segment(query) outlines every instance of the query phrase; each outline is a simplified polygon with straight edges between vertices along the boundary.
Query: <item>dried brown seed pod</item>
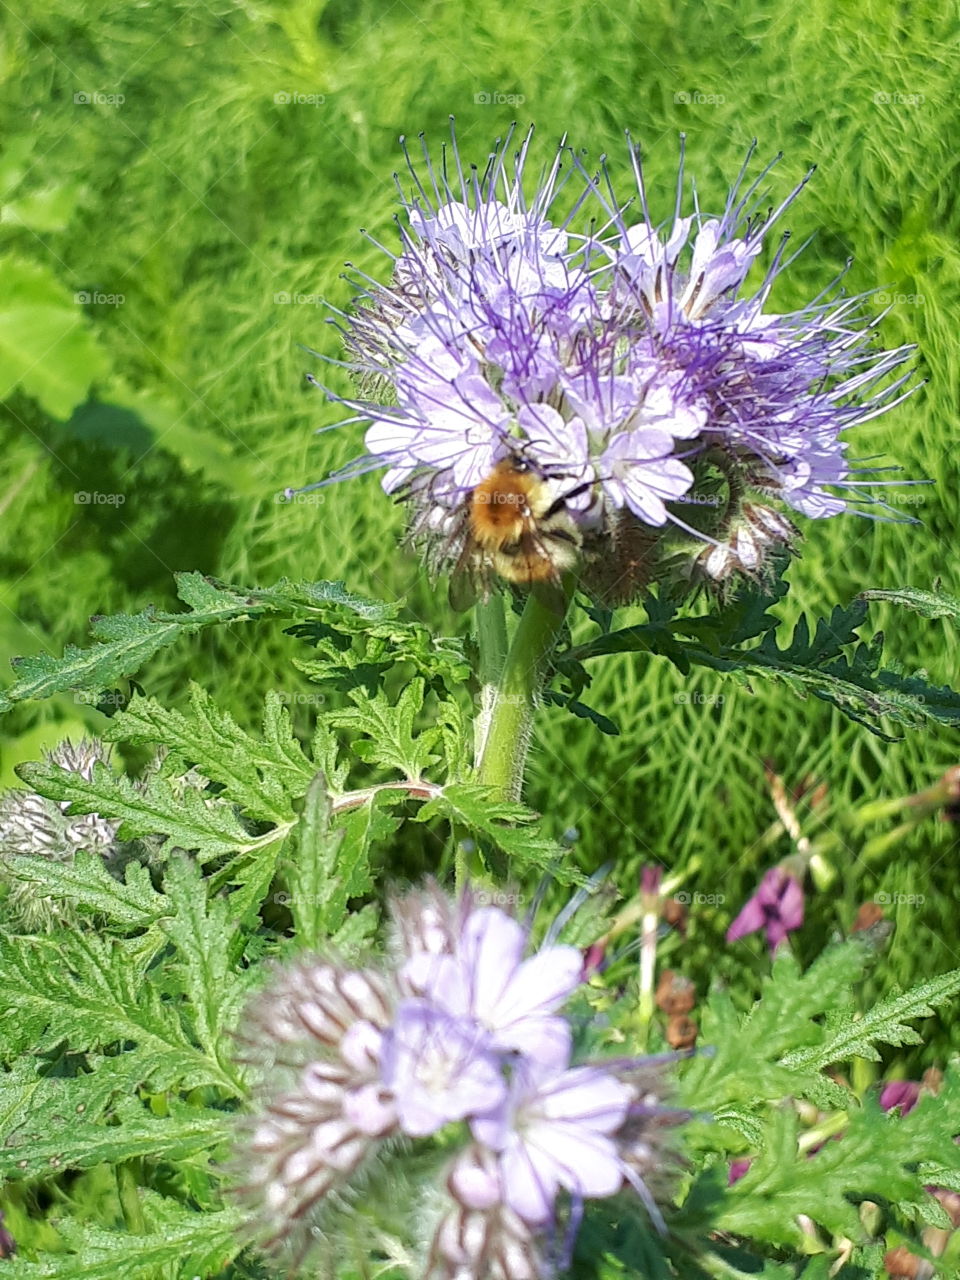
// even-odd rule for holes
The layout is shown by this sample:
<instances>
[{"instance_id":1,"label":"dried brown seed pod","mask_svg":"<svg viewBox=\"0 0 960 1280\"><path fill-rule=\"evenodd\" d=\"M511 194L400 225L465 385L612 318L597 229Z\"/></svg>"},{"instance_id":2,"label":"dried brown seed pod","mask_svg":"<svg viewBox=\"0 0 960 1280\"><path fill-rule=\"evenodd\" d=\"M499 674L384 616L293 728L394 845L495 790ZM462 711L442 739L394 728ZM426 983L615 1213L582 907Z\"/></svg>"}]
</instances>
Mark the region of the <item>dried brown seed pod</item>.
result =
<instances>
[{"instance_id":1,"label":"dried brown seed pod","mask_svg":"<svg viewBox=\"0 0 960 1280\"><path fill-rule=\"evenodd\" d=\"M868 901L860 905L850 931L852 933L864 931L870 928L884 918L883 910L878 904L872 901Z\"/></svg>"},{"instance_id":2,"label":"dried brown seed pod","mask_svg":"<svg viewBox=\"0 0 960 1280\"><path fill-rule=\"evenodd\" d=\"M933 1266L929 1262L914 1255L904 1246L900 1246L895 1249L888 1251L884 1257L884 1266L887 1274L900 1280L931 1280L935 1273Z\"/></svg>"},{"instance_id":3,"label":"dried brown seed pod","mask_svg":"<svg viewBox=\"0 0 960 1280\"><path fill-rule=\"evenodd\" d=\"M685 1014L675 1014L669 1019L664 1037L673 1049L685 1049L693 1047L699 1033L698 1023Z\"/></svg>"},{"instance_id":4,"label":"dried brown seed pod","mask_svg":"<svg viewBox=\"0 0 960 1280\"><path fill-rule=\"evenodd\" d=\"M672 970L665 970L661 975L656 989L655 998L657 1007L669 1015L687 1014L695 1007L697 1000L695 985L690 979Z\"/></svg>"}]
</instances>

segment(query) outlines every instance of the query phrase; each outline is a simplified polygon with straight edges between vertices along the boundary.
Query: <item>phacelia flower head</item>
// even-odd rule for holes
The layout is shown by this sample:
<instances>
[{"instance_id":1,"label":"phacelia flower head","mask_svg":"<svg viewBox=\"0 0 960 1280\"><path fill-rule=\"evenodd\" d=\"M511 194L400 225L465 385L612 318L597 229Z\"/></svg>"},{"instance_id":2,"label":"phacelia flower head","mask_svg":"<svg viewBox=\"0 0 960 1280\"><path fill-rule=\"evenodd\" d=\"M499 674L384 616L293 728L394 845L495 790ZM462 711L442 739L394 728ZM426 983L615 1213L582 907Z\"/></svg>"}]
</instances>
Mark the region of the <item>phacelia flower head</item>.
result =
<instances>
[{"instance_id":1,"label":"phacelia flower head","mask_svg":"<svg viewBox=\"0 0 960 1280\"><path fill-rule=\"evenodd\" d=\"M32 881L17 878L17 859L22 856L42 857L59 862L69 862L80 850L98 855L115 870L121 845L116 837L121 823L106 819L95 813L69 816L70 802L55 802L33 792L13 788L0 799L0 872L6 869L12 882L6 907L12 919L27 930L48 929L56 922L72 918L68 907L49 898L38 898ZM45 754L49 762L90 782L95 764L109 761L110 746L96 739L84 739L76 744L65 741Z\"/></svg>"},{"instance_id":2,"label":"phacelia flower head","mask_svg":"<svg viewBox=\"0 0 960 1280\"><path fill-rule=\"evenodd\" d=\"M70 817L67 813L70 804L51 801L33 793L14 790L7 793L0 802L0 856L15 854L46 856L58 861L68 860L79 848L108 856L112 851L120 823L110 822L93 813ZM109 760L110 746L94 739L85 739L77 744L66 741L46 753L48 761L90 782L95 763L105 763Z\"/></svg>"},{"instance_id":3,"label":"phacelia flower head","mask_svg":"<svg viewBox=\"0 0 960 1280\"><path fill-rule=\"evenodd\" d=\"M761 186L772 165L747 184L752 148L721 210L681 212L686 196L682 152L674 213L664 222L649 208L638 149L629 145L636 192L617 197L606 171L594 176L564 143L530 199L524 188L531 133L513 155L513 131L495 147L482 171L464 166L455 139L436 164L425 149L421 167L407 157L413 190L400 193L404 213L389 284L363 277L356 308L341 319L351 367L363 387L377 387L378 397L338 397L366 427L366 454L333 479L382 469L384 487L412 504L412 531L426 540L435 566L469 565L523 583L548 576L550 522L574 546L585 587L608 597L634 595L676 550L678 535L701 543L690 572L711 582L761 571L771 552L791 548L796 530L774 503L814 519L883 504L847 455L845 432L898 404L907 375L895 376L909 351L874 348L876 321L868 318L861 297L846 297L835 286L792 314L769 309L775 277L787 266L785 233L772 249L769 234L804 183L775 208L764 210ZM525 504L512 525L476 508L477 488L500 468L530 476ZM769 264L755 289L746 280L763 259ZM624 564L618 580L609 576L610 557Z\"/></svg>"},{"instance_id":4,"label":"phacelia flower head","mask_svg":"<svg viewBox=\"0 0 960 1280\"><path fill-rule=\"evenodd\" d=\"M804 892L801 882L782 866L775 866L765 873L755 894L750 898L727 931L726 940L732 942L761 929L765 930L769 951L774 952L790 933L802 926L804 915Z\"/></svg>"},{"instance_id":5,"label":"phacelia flower head","mask_svg":"<svg viewBox=\"0 0 960 1280\"><path fill-rule=\"evenodd\" d=\"M342 1200L362 1168L373 1171L379 1156L440 1135L447 1166L433 1199L437 1215L428 1235L427 1275L537 1280L550 1272L550 1246L561 1218L575 1227L581 1202L632 1188L663 1225L644 1179L657 1169L663 1116L676 1116L662 1106L661 1060L572 1064L572 1028L562 1006L581 984L582 956L577 948L548 943L529 955L529 929L498 907L483 905L468 891L452 902L432 884L394 904L398 950L389 966L354 970L314 956L281 971L252 1003L241 1031L245 1060L256 1074L257 1113L246 1122L236 1163L258 1243L282 1247L301 1257L319 1215Z\"/></svg>"},{"instance_id":6,"label":"phacelia flower head","mask_svg":"<svg viewBox=\"0 0 960 1280\"><path fill-rule=\"evenodd\" d=\"M503 1201L526 1222L540 1227L551 1221L559 1188L581 1198L607 1198L621 1189L624 1179L625 1165L613 1135L623 1128L634 1096L631 1088L601 1068L586 1066L558 1071L539 1063L526 1062L513 1075L511 1093L497 1108L472 1120L472 1133L490 1149L498 1152Z\"/></svg>"}]
</instances>

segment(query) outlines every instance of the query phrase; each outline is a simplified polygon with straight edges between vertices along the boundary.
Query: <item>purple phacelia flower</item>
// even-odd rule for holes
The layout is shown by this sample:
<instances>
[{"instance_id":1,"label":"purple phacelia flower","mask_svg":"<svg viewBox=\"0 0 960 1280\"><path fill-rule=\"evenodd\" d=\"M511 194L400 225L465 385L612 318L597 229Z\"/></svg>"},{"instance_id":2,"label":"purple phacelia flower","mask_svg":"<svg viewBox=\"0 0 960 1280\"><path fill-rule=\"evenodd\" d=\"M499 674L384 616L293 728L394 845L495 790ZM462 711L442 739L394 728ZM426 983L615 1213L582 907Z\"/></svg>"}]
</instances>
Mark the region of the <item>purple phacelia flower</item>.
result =
<instances>
[{"instance_id":1,"label":"purple phacelia flower","mask_svg":"<svg viewBox=\"0 0 960 1280\"><path fill-rule=\"evenodd\" d=\"M761 929L765 930L768 946L773 953L788 935L802 925L804 916L804 895L801 882L779 865L765 873L755 894L750 898L727 931L726 940L732 942Z\"/></svg>"},{"instance_id":2,"label":"purple phacelia flower","mask_svg":"<svg viewBox=\"0 0 960 1280\"><path fill-rule=\"evenodd\" d=\"M807 306L788 314L768 309L773 283L786 265L786 233L770 254L766 241L806 178L775 208L763 212L761 186L773 165L745 184L753 147L719 214L681 212L686 194L682 154L673 217L660 225L649 208L638 149L631 145L637 197L617 198L608 175L594 176L564 144L530 201L523 190L531 134L511 160L512 132L492 152L483 171L463 169L455 138L438 171L424 146L423 176L407 156L414 189L400 197L406 214L389 284L362 277L357 306L341 318L351 367L367 392L341 399L356 420L367 421L366 455L332 479L382 469L384 488L410 501L413 533L427 541L434 565L460 563L468 539L470 495L498 464L511 460L534 472L577 527L584 588L610 593L609 575L590 568L618 555L635 560L631 525L650 536L648 577L677 570L678 552L694 535L704 550L688 558L686 573L721 584L733 574L760 575L773 551L793 550L795 531L787 517L755 500L759 494L816 520L851 508L867 515L890 509L867 486L880 483L848 459L844 433L899 404L907 376L897 374L910 350L873 347L877 323L864 312L865 298L842 295L837 281ZM768 267L754 290L746 282L766 252ZM644 585L624 568L628 597Z\"/></svg>"},{"instance_id":3,"label":"purple phacelia flower","mask_svg":"<svg viewBox=\"0 0 960 1280\"><path fill-rule=\"evenodd\" d=\"M427 1277L448 1280L540 1280L550 1273L539 1233L504 1203L502 1181L497 1154L475 1143L457 1156L447 1177L448 1205L434 1231L425 1270Z\"/></svg>"},{"instance_id":4,"label":"purple phacelia flower","mask_svg":"<svg viewBox=\"0 0 960 1280\"><path fill-rule=\"evenodd\" d=\"M578 947L551 945L524 959L528 936L521 924L496 907L480 907L466 916L454 955L425 958L425 996L451 1017L469 1019L485 1031L493 1048L504 1053L521 1053L537 1062L567 1062L570 1049L570 1024L554 1013L582 982L583 959Z\"/></svg>"},{"instance_id":5,"label":"purple phacelia flower","mask_svg":"<svg viewBox=\"0 0 960 1280\"><path fill-rule=\"evenodd\" d=\"M579 1198L604 1198L615 1194L622 1186L627 1169L614 1136L624 1126L633 1097L633 1090L600 1067L580 1067L560 1071L527 1062L514 1073L512 1093L495 1112L474 1118L470 1126L477 1141L498 1153L504 1203L530 1225L544 1226L553 1219L559 1188Z\"/></svg>"},{"instance_id":6,"label":"purple phacelia flower","mask_svg":"<svg viewBox=\"0 0 960 1280\"><path fill-rule=\"evenodd\" d=\"M657 1166L663 1126L678 1115L662 1108L661 1060L620 1060L592 1065L571 1065L572 1031L561 1007L583 982L581 951L551 941L565 917L562 912L545 945L528 956L529 929L500 908L483 905L469 890L451 901L433 883L393 904L397 949L391 965L356 970L311 956L276 974L250 1007L242 1029L245 1062L255 1071L256 1114L247 1120L237 1162L254 1241L293 1252L295 1267L315 1237L319 1214L338 1204L350 1180L397 1148L396 1139L440 1138L449 1149L453 1125L473 1135L447 1168L425 1272L465 1280L539 1280L550 1272L547 1246L564 1214L575 1233L579 1202L634 1187L659 1225L663 1225L645 1180Z\"/></svg>"},{"instance_id":7,"label":"purple phacelia flower","mask_svg":"<svg viewBox=\"0 0 960 1280\"><path fill-rule=\"evenodd\" d=\"M430 1135L446 1124L497 1106L507 1091L500 1063L483 1028L468 1019L455 1018L424 1000L408 1000L401 1003L387 1038L381 1063L382 1080L395 1099L401 1131L415 1137Z\"/></svg>"}]
</instances>

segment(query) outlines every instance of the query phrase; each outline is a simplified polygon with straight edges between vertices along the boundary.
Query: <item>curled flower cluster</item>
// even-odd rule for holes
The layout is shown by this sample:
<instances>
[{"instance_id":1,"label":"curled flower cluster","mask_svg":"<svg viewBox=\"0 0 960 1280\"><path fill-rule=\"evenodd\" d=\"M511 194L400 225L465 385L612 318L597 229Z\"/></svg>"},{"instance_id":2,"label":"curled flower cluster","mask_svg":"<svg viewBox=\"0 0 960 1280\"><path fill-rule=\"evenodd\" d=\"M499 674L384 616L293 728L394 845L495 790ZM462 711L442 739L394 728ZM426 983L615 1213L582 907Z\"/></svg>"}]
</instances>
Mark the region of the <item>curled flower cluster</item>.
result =
<instances>
[{"instance_id":1,"label":"curled flower cluster","mask_svg":"<svg viewBox=\"0 0 960 1280\"><path fill-rule=\"evenodd\" d=\"M879 350L861 297L846 297L834 286L798 312L776 314L767 307L774 280L788 262L784 234L757 289L745 291L746 276L763 254L766 237L804 183L776 208L761 211L763 172L744 189L748 158L719 216L680 215L685 191L682 158L673 215L663 225L653 222L637 150L630 146L637 193L624 201L615 196L606 171L593 177L563 144L531 202L524 197L523 176L531 139L529 133L511 161L511 136L495 148L483 173L463 167L454 139L438 173L425 149L425 177L410 163L414 192L402 198L406 216L390 285L361 280L359 304L343 321L351 368L376 397L336 397L368 425L365 455L334 479L385 467L383 486L413 503L412 529L428 539L435 565L462 561L465 549L484 561L484 548L470 548L470 498L485 478L506 461L536 475L550 495L531 516L562 509L576 530L584 584L602 596L631 596L659 569L685 559L686 571L720 583L737 573L757 576L773 551L791 547L797 532L788 517L765 503L771 498L812 519L882 503L848 459L841 433L886 411L903 398L906 374L891 379L910 349ZM552 213L561 192L574 211L565 217Z\"/></svg>"},{"instance_id":2,"label":"curled flower cluster","mask_svg":"<svg viewBox=\"0 0 960 1280\"><path fill-rule=\"evenodd\" d=\"M38 898L32 883L16 879L16 858L23 855L42 857L61 862L70 861L80 850L95 853L110 863L118 853L117 833L120 825L93 813L69 816L69 802L55 802L32 792L11 789L0 800L0 864L13 874L7 909L11 917L28 930L48 928L68 910L47 898ZM96 739L85 739L77 744L66 741L45 754L50 762L89 781L95 765L109 761L110 746Z\"/></svg>"},{"instance_id":3,"label":"curled flower cluster","mask_svg":"<svg viewBox=\"0 0 960 1280\"><path fill-rule=\"evenodd\" d=\"M646 1182L661 1164L656 1153L662 1122L660 1064L642 1060L572 1065L572 1026L559 1010L582 981L583 957L576 947L549 944L527 957L528 931L499 907L479 905L468 892L452 903L433 886L393 904L400 947L396 967L388 971L345 969L322 959L306 959L280 975L253 1005L244 1035L250 1060L261 1065L260 1108L243 1143L244 1194L253 1209L266 1246L310 1236L307 1224L325 1198L341 1189L389 1139L428 1139L456 1124L464 1138L445 1171L425 1273L440 1277L532 1280L549 1273L561 1205L570 1205L571 1236L584 1199L610 1197L627 1186L636 1190L659 1226L662 1221Z\"/></svg>"},{"instance_id":4,"label":"curled flower cluster","mask_svg":"<svg viewBox=\"0 0 960 1280\"><path fill-rule=\"evenodd\" d=\"M13 790L6 793L0 801L0 851L3 855L20 854L45 856L60 861L68 860L79 848L108 855L113 848L119 824L107 821L94 813L68 816L69 804L48 800L34 793ZM46 754L49 761L88 780L92 779L94 764L108 762L110 747L98 740L84 739L78 745L65 741Z\"/></svg>"}]
</instances>

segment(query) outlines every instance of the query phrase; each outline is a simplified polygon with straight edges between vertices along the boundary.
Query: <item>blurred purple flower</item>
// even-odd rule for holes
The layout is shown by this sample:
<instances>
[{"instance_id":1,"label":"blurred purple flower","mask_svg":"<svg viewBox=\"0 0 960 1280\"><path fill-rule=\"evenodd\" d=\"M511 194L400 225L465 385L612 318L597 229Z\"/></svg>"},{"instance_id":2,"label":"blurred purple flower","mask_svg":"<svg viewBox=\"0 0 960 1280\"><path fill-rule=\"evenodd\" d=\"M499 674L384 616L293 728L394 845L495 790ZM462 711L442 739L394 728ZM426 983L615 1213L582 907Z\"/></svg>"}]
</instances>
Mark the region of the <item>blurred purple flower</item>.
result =
<instances>
[{"instance_id":1,"label":"blurred purple flower","mask_svg":"<svg viewBox=\"0 0 960 1280\"><path fill-rule=\"evenodd\" d=\"M243 1028L247 1062L255 1068L256 1115L246 1120L241 1162L251 1231L265 1247L309 1248L316 1209L399 1135L423 1139L465 1120L473 1130L470 1146L452 1152L425 1273L460 1280L535 1280L546 1273L546 1227L555 1225L561 1190L576 1198L612 1196L625 1182L634 1187L659 1227L663 1223L645 1180L660 1167L664 1128L677 1114L661 1107L663 1059L618 1059L599 1066L570 1066L572 1031L560 1008L582 982L583 956L578 948L549 943L528 957L529 929L499 907L480 906L469 889L451 900L434 883L392 904L398 946L392 967L352 970L312 956L276 974L272 983L250 1004ZM548 939L562 928L563 911Z\"/></svg>"},{"instance_id":2,"label":"blurred purple flower","mask_svg":"<svg viewBox=\"0 0 960 1280\"><path fill-rule=\"evenodd\" d=\"M579 1067L559 1072L533 1064L526 1064L515 1072L510 1095L496 1111L473 1119L470 1126L477 1140L498 1153L504 1202L529 1224L543 1225L553 1218L556 1195L561 1187L578 1197L603 1198L614 1194L622 1187L626 1168L614 1136L626 1121L634 1093L629 1087L599 1067Z\"/></svg>"},{"instance_id":3,"label":"blurred purple flower","mask_svg":"<svg viewBox=\"0 0 960 1280\"><path fill-rule=\"evenodd\" d=\"M393 1025L385 1037L382 1059L382 1080L393 1096L401 1130L411 1136L424 1136L435 1132L445 1124L497 1106L505 1096L506 1086L498 1059L490 1051L488 1039L481 1028L469 1021L452 1018L421 1000L405 1000L400 1005Z\"/></svg>"},{"instance_id":4,"label":"blurred purple flower","mask_svg":"<svg viewBox=\"0 0 960 1280\"><path fill-rule=\"evenodd\" d=\"M518 1052L535 1061L565 1066L569 1059L571 1036L568 1021L554 1013L582 982L583 958L579 949L571 946L549 946L524 959L528 936L521 924L497 907L480 907L466 918L453 955L428 958L424 994L435 1006L453 1017L471 1019L488 1033L491 1047L501 1052Z\"/></svg>"},{"instance_id":5,"label":"blurred purple flower","mask_svg":"<svg viewBox=\"0 0 960 1280\"><path fill-rule=\"evenodd\" d=\"M922 1086L920 1082L907 1080L890 1081L884 1085L880 1095L880 1104L884 1111L890 1111L899 1108L902 1116L909 1114L917 1104L921 1095Z\"/></svg>"},{"instance_id":6,"label":"blurred purple flower","mask_svg":"<svg viewBox=\"0 0 960 1280\"><path fill-rule=\"evenodd\" d=\"M726 940L732 942L761 929L765 930L768 945L772 953L784 941L788 934L802 926L804 915L804 895L801 883L780 865L766 872L756 892L748 901L727 931Z\"/></svg>"}]
</instances>

